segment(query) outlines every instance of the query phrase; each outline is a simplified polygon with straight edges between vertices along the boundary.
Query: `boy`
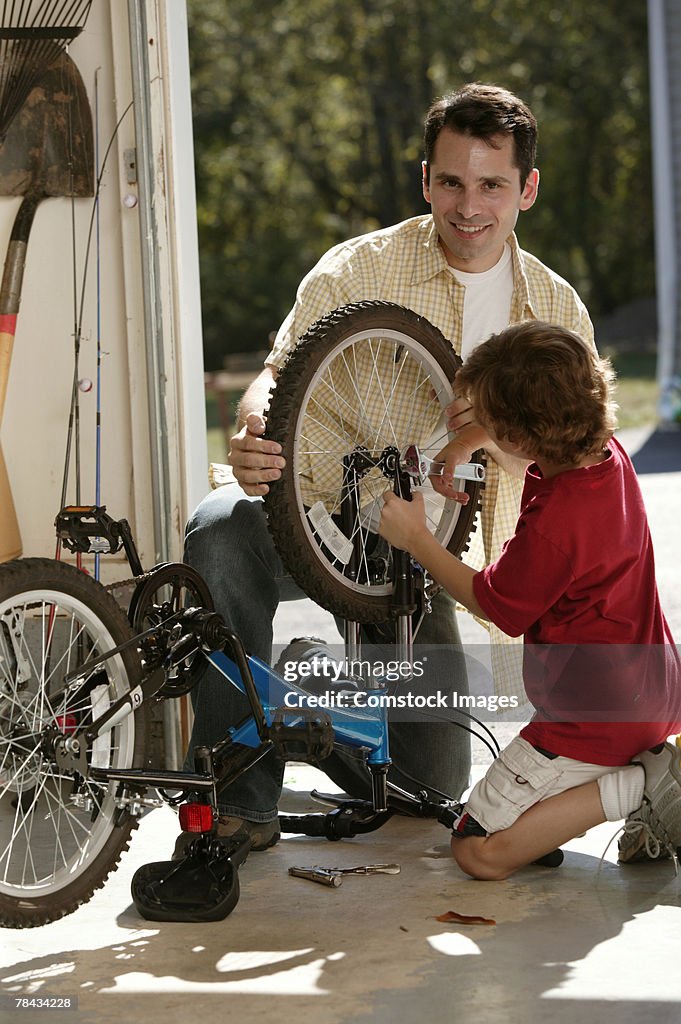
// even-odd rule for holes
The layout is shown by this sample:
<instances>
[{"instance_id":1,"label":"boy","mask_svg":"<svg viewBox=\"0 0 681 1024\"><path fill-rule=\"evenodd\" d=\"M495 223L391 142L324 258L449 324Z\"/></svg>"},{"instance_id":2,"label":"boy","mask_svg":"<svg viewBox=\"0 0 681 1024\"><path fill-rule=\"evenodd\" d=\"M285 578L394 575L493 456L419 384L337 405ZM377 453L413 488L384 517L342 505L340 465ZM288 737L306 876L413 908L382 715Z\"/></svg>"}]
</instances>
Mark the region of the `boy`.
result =
<instances>
[{"instance_id":1,"label":"boy","mask_svg":"<svg viewBox=\"0 0 681 1024\"><path fill-rule=\"evenodd\" d=\"M681 725L680 662L656 592L652 547L644 507L633 467L613 434L616 421L611 397L612 371L575 333L555 325L531 320L508 328L474 349L456 378L457 391L470 402L472 417L502 452L529 459L517 529L495 562L478 573L441 548L425 526L423 499L417 492L409 503L387 493L379 531L394 546L405 549L462 604L511 635L524 635L524 682L535 712L532 720L506 748L471 792L452 835L452 852L462 870L479 879L502 879L597 824L630 816L620 847L620 861L638 859L645 848L653 856L681 845L681 753L664 740ZM439 454L447 474L461 453L456 439Z\"/></svg>"}]
</instances>

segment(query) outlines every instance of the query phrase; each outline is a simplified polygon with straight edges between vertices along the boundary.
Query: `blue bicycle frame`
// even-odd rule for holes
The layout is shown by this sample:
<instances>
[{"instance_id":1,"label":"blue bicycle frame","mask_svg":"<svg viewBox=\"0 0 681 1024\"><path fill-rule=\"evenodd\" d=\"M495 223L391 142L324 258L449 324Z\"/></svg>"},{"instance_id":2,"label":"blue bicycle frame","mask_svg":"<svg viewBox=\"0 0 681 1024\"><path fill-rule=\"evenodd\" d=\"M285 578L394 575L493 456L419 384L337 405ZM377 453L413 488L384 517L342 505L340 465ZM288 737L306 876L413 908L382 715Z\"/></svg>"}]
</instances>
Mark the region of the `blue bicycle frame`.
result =
<instances>
[{"instance_id":1,"label":"blue bicycle frame","mask_svg":"<svg viewBox=\"0 0 681 1024\"><path fill-rule=\"evenodd\" d=\"M368 692L376 699L371 706L346 708L335 706L322 709L328 713L337 742L353 747L368 749L367 763L371 766L386 767L390 765L387 711L385 700L387 689L371 687ZM286 703L287 697L294 696L295 704L287 715L287 724L294 726L307 719L295 713L297 708L313 711L318 709L317 698L293 683L286 681L264 662L253 655L245 655L262 708L267 726L271 726L275 713L289 707ZM248 692L238 665L223 651L214 651L206 655L208 661L233 685L248 697ZM251 747L257 747L263 742L252 714L245 723L227 730L233 742Z\"/></svg>"}]
</instances>

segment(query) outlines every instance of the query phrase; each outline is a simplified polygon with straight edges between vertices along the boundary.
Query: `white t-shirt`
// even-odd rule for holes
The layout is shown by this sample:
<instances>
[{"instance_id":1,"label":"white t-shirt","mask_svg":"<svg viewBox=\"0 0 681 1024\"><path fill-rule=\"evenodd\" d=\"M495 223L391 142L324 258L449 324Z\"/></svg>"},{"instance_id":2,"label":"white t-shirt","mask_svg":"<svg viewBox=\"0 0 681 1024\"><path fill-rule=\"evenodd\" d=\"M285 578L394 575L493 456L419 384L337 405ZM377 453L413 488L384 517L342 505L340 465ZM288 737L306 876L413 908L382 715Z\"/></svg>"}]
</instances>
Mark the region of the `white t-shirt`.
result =
<instances>
[{"instance_id":1,"label":"white t-shirt","mask_svg":"<svg viewBox=\"0 0 681 1024\"><path fill-rule=\"evenodd\" d=\"M463 361L473 349L492 334L505 329L509 324L513 287L512 255L510 246L506 243L499 261L487 271L476 273L464 272L449 266L450 272L465 288L461 357Z\"/></svg>"}]
</instances>

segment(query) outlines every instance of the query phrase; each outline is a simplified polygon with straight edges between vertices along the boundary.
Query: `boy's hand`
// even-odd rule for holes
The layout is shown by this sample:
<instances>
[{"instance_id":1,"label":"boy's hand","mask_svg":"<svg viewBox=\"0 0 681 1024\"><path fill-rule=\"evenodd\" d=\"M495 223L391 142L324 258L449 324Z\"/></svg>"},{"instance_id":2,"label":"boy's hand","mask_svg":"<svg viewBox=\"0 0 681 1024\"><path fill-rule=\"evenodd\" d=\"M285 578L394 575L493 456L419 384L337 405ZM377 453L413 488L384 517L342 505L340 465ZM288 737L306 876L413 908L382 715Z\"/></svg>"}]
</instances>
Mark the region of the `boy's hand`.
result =
<instances>
[{"instance_id":1,"label":"boy's hand","mask_svg":"<svg viewBox=\"0 0 681 1024\"><path fill-rule=\"evenodd\" d=\"M476 449L471 449L468 444L457 437L448 443L437 455L434 461L440 463L444 463L444 469L441 475L433 475L429 478L434 490L447 498L455 500L464 506L469 500L469 495L464 491L458 491L454 489L454 467L469 462L473 453Z\"/></svg>"},{"instance_id":2,"label":"boy's hand","mask_svg":"<svg viewBox=\"0 0 681 1024\"><path fill-rule=\"evenodd\" d=\"M465 427L475 423L473 416L472 408L468 399L456 396L454 400L446 407L445 412L447 419L447 426L449 430L456 431L461 431Z\"/></svg>"},{"instance_id":3,"label":"boy's hand","mask_svg":"<svg viewBox=\"0 0 681 1024\"><path fill-rule=\"evenodd\" d=\"M411 552L421 536L430 534L426 525L424 498L422 494L417 491L412 494L412 501L407 501L400 498L389 490L384 495L384 500L379 527L379 534L396 548Z\"/></svg>"},{"instance_id":4,"label":"boy's hand","mask_svg":"<svg viewBox=\"0 0 681 1024\"><path fill-rule=\"evenodd\" d=\"M476 421L471 403L467 397L455 393L453 401L445 409L448 431L460 432L471 427L475 428L476 437L484 436L488 440L488 436ZM484 445L476 441L471 453ZM456 391L458 371L453 382L453 386Z\"/></svg>"},{"instance_id":5,"label":"boy's hand","mask_svg":"<svg viewBox=\"0 0 681 1024\"><path fill-rule=\"evenodd\" d=\"M468 461L473 452L480 448L485 448L492 443L491 439L485 428L475 420L472 409L465 399L457 398L445 410L448 430L456 432L454 440L469 451L469 458L459 461Z\"/></svg>"},{"instance_id":6,"label":"boy's hand","mask_svg":"<svg viewBox=\"0 0 681 1024\"><path fill-rule=\"evenodd\" d=\"M461 501L461 492L453 491L453 470L456 465L468 463L476 450L487 449L492 444L491 439L486 431L475 419L472 407L468 399L457 395L445 410L448 430L455 432L454 438L436 457L436 461L445 463L445 468L441 477L430 477L435 490L446 497Z\"/></svg>"}]
</instances>

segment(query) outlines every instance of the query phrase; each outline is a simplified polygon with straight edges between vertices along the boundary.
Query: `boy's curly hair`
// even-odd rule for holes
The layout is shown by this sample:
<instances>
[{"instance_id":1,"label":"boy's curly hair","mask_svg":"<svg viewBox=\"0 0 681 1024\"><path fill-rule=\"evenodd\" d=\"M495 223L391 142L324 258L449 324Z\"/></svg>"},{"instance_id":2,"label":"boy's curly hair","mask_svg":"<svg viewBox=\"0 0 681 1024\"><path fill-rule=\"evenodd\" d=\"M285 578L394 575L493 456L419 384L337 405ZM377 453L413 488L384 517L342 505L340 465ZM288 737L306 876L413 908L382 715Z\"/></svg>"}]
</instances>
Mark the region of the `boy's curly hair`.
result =
<instances>
[{"instance_id":1,"label":"boy's curly hair","mask_svg":"<svg viewBox=\"0 0 681 1024\"><path fill-rule=\"evenodd\" d=\"M602 358L576 334L560 326L538 321L526 321L508 328L479 345L470 355L456 377L456 390L470 399L477 419L494 430L497 437L518 445L523 451L557 464L574 465L584 456L601 451L616 429L616 404L612 398L615 375L609 360Z\"/></svg>"}]
</instances>

